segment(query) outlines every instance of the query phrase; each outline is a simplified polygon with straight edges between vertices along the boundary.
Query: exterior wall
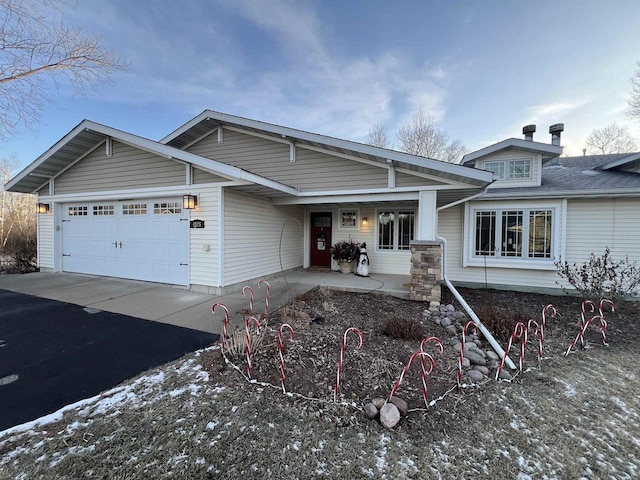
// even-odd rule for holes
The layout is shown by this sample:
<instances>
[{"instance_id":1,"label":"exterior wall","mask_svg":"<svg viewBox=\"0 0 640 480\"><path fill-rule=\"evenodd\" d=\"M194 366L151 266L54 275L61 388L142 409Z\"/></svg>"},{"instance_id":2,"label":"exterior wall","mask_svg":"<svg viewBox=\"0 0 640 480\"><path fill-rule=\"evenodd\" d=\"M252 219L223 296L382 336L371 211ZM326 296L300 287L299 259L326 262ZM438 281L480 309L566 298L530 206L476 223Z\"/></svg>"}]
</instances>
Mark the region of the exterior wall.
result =
<instances>
[{"instance_id":1,"label":"exterior wall","mask_svg":"<svg viewBox=\"0 0 640 480\"><path fill-rule=\"evenodd\" d=\"M220 182L228 180L224 178L197 168L193 168L193 184L200 184L213 183Z\"/></svg>"},{"instance_id":2,"label":"exterior wall","mask_svg":"<svg viewBox=\"0 0 640 480\"><path fill-rule=\"evenodd\" d=\"M275 207L271 205L269 199L235 192L229 189L224 189L224 287L252 279L277 273L281 271L279 252L282 251L282 267L286 270L302 266L303 262L303 231L293 220L285 227L282 246L280 250L280 238L283 226L289 219L295 219L304 225L303 207L297 206Z\"/></svg>"},{"instance_id":3,"label":"exterior wall","mask_svg":"<svg viewBox=\"0 0 640 480\"><path fill-rule=\"evenodd\" d=\"M210 135L188 148L188 152L238 167L267 178L298 188L302 191L326 191L344 189L371 188L385 188L389 185L387 168L374 166L302 148L296 146L296 162L290 163L290 146L287 144L225 129L222 143L218 143L216 135Z\"/></svg>"},{"instance_id":4,"label":"exterior wall","mask_svg":"<svg viewBox=\"0 0 640 480\"><path fill-rule=\"evenodd\" d=\"M37 214L37 263L39 268L46 269L54 269L54 217L53 212L48 214Z\"/></svg>"},{"instance_id":5,"label":"exterior wall","mask_svg":"<svg viewBox=\"0 0 640 480\"><path fill-rule=\"evenodd\" d=\"M56 178L54 184L55 194L62 194L98 191L118 190L130 188L136 188L183 185L186 183L186 170L185 165L135 148L113 140L113 153L111 157L106 156L104 147L100 147Z\"/></svg>"},{"instance_id":6,"label":"exterior wall","mask_svg":"<svg viewBox=\"0 0 640 480\"><path fill-rule=\"evenodd\" d=\"M189 284L198 285L212 287L220 286L218 266L219 261L218 250L219 241L218 234L218 223L220 187L198 188L198 209L190 211L190 219L205 220L205 229L189 229L189 253L190 273Z\"/></svg>"},{"instance_id":7,"label":"exterior wall","mask_svg":"<svg viewBox=\"0 0 640 480\"><path fill-rule=\"evenodd\" d=\"M542 160L540 155L511 149L507 149L482 158L475 161L475 168L483 169L486 162L517 159L533 159L531 169L531 179L495 181L489 188L489 189L510 187L539 186L541 183L541 178Z\"/></svg>"},{"instance_id":8,"label":"exterior wall","mask_svg":"<svg viewBox=\"0 0 640 480\"><path fill-rule=\"evenodd\" d=\"M395 186L398 187L419 186L423 186L442 185L442 182L438 182L425 178L418 176L412 175L402 172L396 172L396 181Z\"/></svg>"},{"instance_id":9,"label":"exterior wall","mask_svg":"<svg viewBox=\"0 0 640 480\"><path fill-rule=\"evenodd\" d=\"M630 260L640 262L640 244L637 240L640 236L640 199L626 199L569 200L567 206L565 246L565 258L568 262L580 264L588 260L590 254L602 255L607 244L610 248L614 259L622 259L627 254ZM440 212L438 228L439 234L447 240L447 266L449 279L455 284L468 284L485 285L485 269L481 267L462 267L464 212L463 206L458 206ZM556 282L561 280L555 270L540 270L509 268L494 268L489 266L486 270L486 281L491 286L512 286L520 289L539 290L560 288Z\"/></svg>"}]
</instances>

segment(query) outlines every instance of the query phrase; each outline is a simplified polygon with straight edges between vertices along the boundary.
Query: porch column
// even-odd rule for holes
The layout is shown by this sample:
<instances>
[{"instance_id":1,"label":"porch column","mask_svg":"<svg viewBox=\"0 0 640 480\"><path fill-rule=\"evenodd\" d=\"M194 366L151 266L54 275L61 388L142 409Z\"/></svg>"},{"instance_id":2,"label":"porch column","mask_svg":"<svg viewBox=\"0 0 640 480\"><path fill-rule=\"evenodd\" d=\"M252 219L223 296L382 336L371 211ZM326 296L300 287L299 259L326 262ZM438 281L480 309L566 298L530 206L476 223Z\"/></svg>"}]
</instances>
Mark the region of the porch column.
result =
<instances>
[{"instance_id":1,"label":"porch column","mask_svg":"<svg viewBox=\"0 0 640 480\"><path fill-rule=\"evenodd\" d=\"M419 191L418 226L418 235L415 237L419 240L435 240L437 227L436 222L436 191Z\"/></svg>"},{"instance_id":2,"label":"porch column","mask_svg":"<svg viewBox=\"0 0 640 480\"><path fill-rule=\"evenodd\" d=\"M411 276L410 299L416 301L441 301L441 290L442 270L443 252L442 243L438 241L416 240L410 243L411 255Z\"/></svg>"}]
</instances>

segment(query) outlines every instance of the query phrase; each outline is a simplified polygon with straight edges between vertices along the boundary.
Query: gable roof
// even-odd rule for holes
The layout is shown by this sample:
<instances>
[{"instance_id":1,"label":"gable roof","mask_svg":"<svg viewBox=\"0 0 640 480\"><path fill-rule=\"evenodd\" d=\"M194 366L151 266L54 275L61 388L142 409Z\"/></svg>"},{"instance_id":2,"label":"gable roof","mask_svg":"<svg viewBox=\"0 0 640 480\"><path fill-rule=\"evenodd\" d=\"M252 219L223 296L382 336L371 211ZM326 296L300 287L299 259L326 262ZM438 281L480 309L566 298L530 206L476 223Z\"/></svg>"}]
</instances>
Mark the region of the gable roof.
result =
<instances>
[{"instance_id":1,"label":"gable roof","mask_svg":"<svg viewBox=\"0 0 640 480\"><path fill-rule=\"evenodd\" d=\"M542 155L543 162L556 157L562 154L563 147L544 143L514 138L510 138L465 155L462 160L461 164L466 165L473 162L478 159L506 149L513 149Z\"/></svg>"},{"instance_id":2,"label":"gable roof","mask_svg":"<svg viewBox=\"0 0 640 480\"><path fill-rule=\"evenodd\" d=\"M634 153L620 154L619 158L613 159L609 162L601 166L601 169L608 170L626 166L631 166L632 164L636 164L636 168L640 168L640 152L636 152Z\"/></svg>"},{"instance_id":3,"label":"gable roof","mask_svg":"<svg viewBox=\"0 0 640 480\"><path fill-rule=\"evenodd\" d=\"M295 195L298 189L254 174L233 166L212 160L166 145L94 122L88 120L84 120L65 136L7 183L5 190L24 193L32 193L53 177L77 160L81 155L98 145L108 137L163 157L186 162L231 179L243 180L282 192Z\"/></svg>"},{"instance_id":4,"label":"gable roof","mask_svg":"<svg viewBox=\"0 0 640 480\"><path fill-rule=\"evenodd\" d=\"M385 165L390 162L399 167L438 176L460 182L483 187L493 181L492 174L479 170L438 160L421 157L397 151L291 128L210 110L206 110L159 141L161 143L179 148L183 148L205 135L218 126L227 126L239 128L249 132L272 137L279 140L286 139L302 147L306 146L323 149L330 153L336 153L379 163Z\"/></svg>"}]
</instances>

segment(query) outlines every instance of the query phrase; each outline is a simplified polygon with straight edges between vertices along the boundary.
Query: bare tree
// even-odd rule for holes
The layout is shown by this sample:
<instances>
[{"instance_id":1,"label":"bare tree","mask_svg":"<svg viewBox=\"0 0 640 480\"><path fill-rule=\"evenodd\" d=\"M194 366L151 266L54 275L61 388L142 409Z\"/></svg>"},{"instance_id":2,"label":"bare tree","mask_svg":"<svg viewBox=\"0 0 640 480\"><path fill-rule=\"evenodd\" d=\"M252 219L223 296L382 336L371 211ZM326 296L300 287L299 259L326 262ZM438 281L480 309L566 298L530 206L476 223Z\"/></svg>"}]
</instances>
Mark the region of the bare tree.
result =
<instances>
[{"instance_id":1,"label":"bare tree","mask_svg":"<svg viewBox=\"0 0 640 480\"><path fill-rule=\"evenodd\" d=\"M373 124L369 131L368 140L368 144L376 147L387 148L391 148L390 143L388 139L386 128L383 124Z\"/></svg>"},{"instance_id":2,"label":"bare tree","mask_svg":"<svg viewBox=\"0 0 640 480\"><path fill-rule=\"evenodd\" d=\"M400 150L412 154L435 159L443 160L452 163L458 163L466 151L466 148L460 140L450 140L448 134L437 127L431 116L427 114L420 108L412 117L409 121L402 124L397 131L397 135L400 141Z\"/></svg>"},{"instance_id":3,"label":"bare tree","mask_svg":"<svg viewBox=\"0 0 640 480\"><path fill-rule=\"evenodd\" d=\"M14 132L20 124L28 125L36 121L44 104L51 100L44 91L53 84L58 89L63 82L72 85L76 94L85 94L88 88L93 89L108 79L113 71L124 67L114 51L102 47L100 37L88 34L81 30L65 26L54 0L0 0L0 137Z\"/></svg>"},{"instance_id":4,"label":"bare tree","mask_svg":"<svg viewBox=\"0 0 640 480\"><path fill-rule=\"evenodd\" d=\"M631 135L626 127L618 125L614 122L600 129L595 129L590 133L585 142L586 145L589 149L590 153L604 154L623 153L634 152L638 147L638 143Z\"/></svg>"},{"instance_id":5,"label":"bare tree","mask_svg":"<svg viewBox=\"0 0 640 480\"><path fill-rule=\"evenodd\" d=\"M632 89L631 93L627 100L629 107L627 111L628 115L637 119L640 120L640 62L637 62L636 69L631 79Z\"/></svg>"}]
</instances>

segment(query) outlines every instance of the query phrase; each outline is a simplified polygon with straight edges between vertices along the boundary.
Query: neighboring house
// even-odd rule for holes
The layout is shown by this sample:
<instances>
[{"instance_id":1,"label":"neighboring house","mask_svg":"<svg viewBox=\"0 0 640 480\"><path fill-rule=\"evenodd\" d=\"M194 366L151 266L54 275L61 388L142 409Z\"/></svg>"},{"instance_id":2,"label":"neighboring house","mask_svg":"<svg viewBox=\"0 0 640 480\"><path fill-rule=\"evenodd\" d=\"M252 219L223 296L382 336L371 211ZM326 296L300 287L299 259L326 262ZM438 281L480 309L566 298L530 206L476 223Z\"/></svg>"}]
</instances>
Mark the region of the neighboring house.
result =
<instances>
[{"instance_id":1,"label":"neighboring house","mask_svg":"<svg viewBox=\"0 0 640 480\"><path fill-rule=\"evenodd\" d=\"M412 266L410 243L421 239L423 244L436 244L437 209L483 191L493 180L493 173L207 110L161 140L154 141L85 120L6 184L7 190L38 194L38 266L44 271L85 273L182 285L213 293L232 291L250 280L298 267L331 267L330 246L338 240L367 242L371 273L409 274ZM462 216L460 208L443 215L443 223L450 234L459 235ZM439 280L429 271L430 280Z\"/></svg>"},{"instance_id":2,"label":"neighboring house","mask_svg":"<svg viewBox=\"0 0 640 480\"><path fill-rule=\"evenodd\" d=\"M554 262L560 260L581 264L588 260L591 252L601 256L608 245L615 260L628 256L632 261L640 261L640 153L561 157L560 136L563 124L551 126L552 145L533 141L534 126L524 127L525 139L508 139L464 156L462 164L494 172L497 179L484 194L462 205L444 210L439 215L438 233L448 241L448 278L457 285L484 286L486 282L493 287L532 290L557 289L559 279Z\"/></svg>"}]
</instances>

